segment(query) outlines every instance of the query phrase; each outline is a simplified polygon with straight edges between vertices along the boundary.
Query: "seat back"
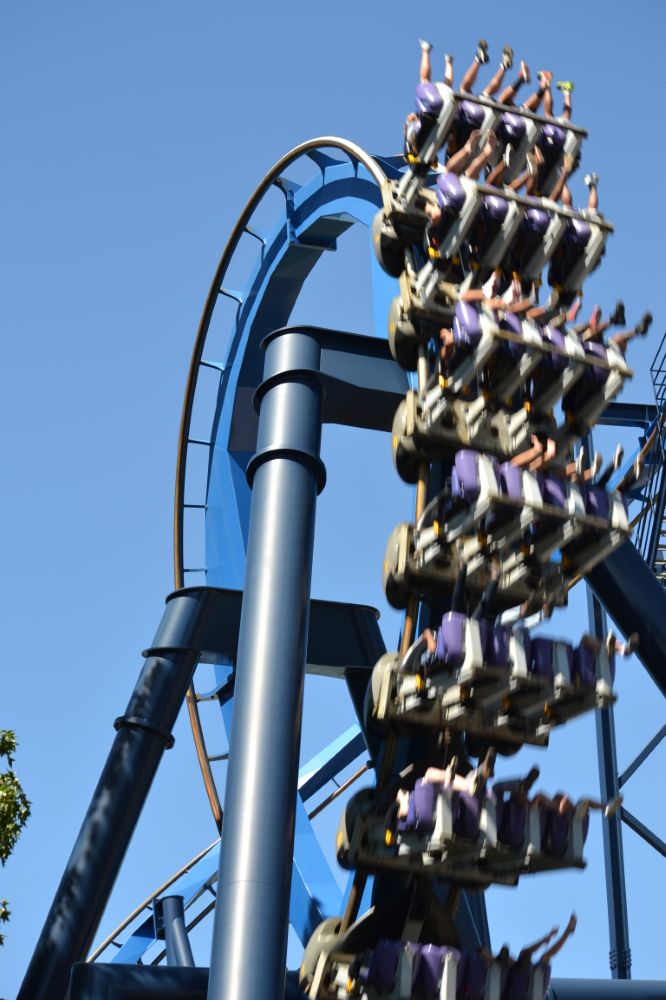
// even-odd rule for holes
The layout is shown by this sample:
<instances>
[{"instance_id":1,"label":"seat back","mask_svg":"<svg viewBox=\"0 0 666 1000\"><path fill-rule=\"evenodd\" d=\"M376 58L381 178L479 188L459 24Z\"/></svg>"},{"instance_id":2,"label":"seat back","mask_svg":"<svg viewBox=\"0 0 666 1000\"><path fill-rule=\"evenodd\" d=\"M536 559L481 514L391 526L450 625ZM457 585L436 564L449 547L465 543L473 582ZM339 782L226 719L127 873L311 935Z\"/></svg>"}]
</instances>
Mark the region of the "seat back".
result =
<instances>
[{"instance_id":1,"label":"seat back","mask_svg":"<svg viewBox=\"0 0 666 1000\"><path fill-rule=\"evenodd\" d=\"M402 941L380 939L372 953L368 974L368 983L381 991L391 991L395 984L398 966L403 946Z\"/></svg>"},{"instance_id":2,"label":"seat back","mask_svg":"<svg viewBox=\"0 0 666 1000\"><path fill-rule=\"evenodd\" d=\"M485 989L488 972L488 968L479 950L465 953L461 962L462 970L458 995L468 1000L484 1000Z\"/></svg>"},{"instance_id":3,"label":"seat back","mask_svg":"<svg viewBox=\"0 0 666 1000\"><path fill-rule=\"evenodd\" d=\"M443 107L443 99L435 84L430 81L422 81L416 86L415 105L415 109L418 116L426 116L436 119L439 115Z\"/></svg>"},{"instance_id":4,"label":"seat back","mask_svg":"<svg viewBox=\"0 0 666 1000\"><path fill-rule=\"evenodd\" d=\"M437 175L436 186L436 196L438 204L441 210L457 214L462 208L465 201L465 193L459 178L456 174L444 172Z\"/></svg>"},{"instance_id":5,"label":"seat back","mask_svg":"<svg viewBox=\"0 0 666 1000\"><path fill-rule=\"evenodd\" d=\"M454 792L452 800L453 806L453 832L458 836L473 840L478 839L480 818L480 803L478 798L466 792Z\"/></svg>"},{"instance_id":6,"label":"seat back","mask_svg":"<svg viewBox=\"0 0 666 1000\"><path fill-rule=\"evenodd\" d=\"M479 460L479 453L470 449L461 449L456 453L452 475L452 495L472 502L478 498L480 491Z\"/></svg>"},{"instance_id":7,"label":"seat back","mask_svg":"<svg viewBox=\"0 0 666 1000\"><path fill-rule=\"evenodd\" d=\"M479 313L471 303L463 302L458 302L454 308L453 332L455 345L475 349L481 339L482 331Z\"/></svg>"},{"instance_id":8,"label":"seat back","mask_svg":"<svg viewBox=\"0 0 666 1000\"><path fill-rule=\"evenodd\" d=\"M530 671L542 677L552 680L553 674L553 662L554 644L553 640L543 637L536 637L531 639L530 650L530 654L528 662Z\"/></svg>"},{"instance_id":9,"label":"seat back","mask_svg":"<svg viewBox=\"0 0 666 1000\"><path fill-rule=\"evenodd\" d=\"M591 484L589 484L584 487L583 493L587 514L608 520L610 511L608 494L602 487Z\"/></svg>"},{"instance_id":10,"label":"seat back","mask_svg":"<svg viewBox=\"0 0 666 1000\"><path fill-rule=\"evenodd\" d=\"M419 779L415 783L414 789L410 797L410 806L413 802L413 811L412 828L419 834L431 833L435 825L435 815L436 785Z\"/></svg>"},{"instance_id":11,"label":"seat back","mask_svg":"<svg viewBox=\"0 0 666 1000\"><path fill-rule=\"evenodd\" d=\"M441 625L437 635L436 657L452 670L461 666L465 657L465 636L467 616L458 612L447 612L443 616Z\"/></svg>"},{"instance_id":12,"label":"seat back","mask_svg":"<svg viewBox=\"0 0 666 1000\"><path fill-rule=\"evenodd\" d=\"M413 983L414 991L425 1000L435 1000L439 995L439 988L442 976L445 957L449 949L445 947L432 944L424 944L419 947L419 958Z\"/></svg>"},{"instance_id":13,"label":"seat back","mask_svg":"<svg viewBox=\"0 0 666 1000\"><path fill-rule=\"evenodd\" d=\"M497 819L498 841L506 847L517 850L522 846L525 838L525 829L528 811L526 803L520 799L517 795L511 794L508 798L498 799L497 804Z\"/></svg>"}]
</instances>

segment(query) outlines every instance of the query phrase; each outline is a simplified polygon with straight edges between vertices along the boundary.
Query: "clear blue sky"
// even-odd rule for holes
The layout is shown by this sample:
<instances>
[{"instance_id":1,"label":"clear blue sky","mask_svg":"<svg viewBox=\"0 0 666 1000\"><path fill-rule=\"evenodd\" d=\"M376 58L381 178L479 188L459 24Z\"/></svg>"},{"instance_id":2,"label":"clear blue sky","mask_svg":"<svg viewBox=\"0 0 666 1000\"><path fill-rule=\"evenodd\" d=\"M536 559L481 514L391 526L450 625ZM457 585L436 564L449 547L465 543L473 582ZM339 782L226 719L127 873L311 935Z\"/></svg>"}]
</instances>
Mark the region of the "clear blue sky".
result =
<instances>
[{"instance_id":1,"label":"clear blue sky","mask_svg":"<svg viewBox=\"0 0 666 1000\"><path fill-rule=\"evenodd\" d=\"M21 743L16 766L33 805L33 817L0 881L14 911L0 959L0 996L15 994L112 739L112 721L123 709L172 583L171 522L176 439L187 366L202 305L227 235L253 187L277 158L301 140L330 133L348 137L373 152L397 152L416 77L419 35L433 40L436 67L447 49L455 53L458 80L480 33L489 39L493 68L505 40L533 66L575 80L574 120L590 129L583 165L601 173L601 208L617 226L603 266L588 286L587 304L625 298L630 321L649 306L656 315L652 335L630 351L637 376L624 399L651 399L648 367L665 326L661 235L666 220L660 173L664 160L662 39L666 20L662 0L549 5L530 3L423 6L419 15L393 0L380 4L302 2L238 4L144 0L55 4L6 0L0 11L0 101L2 105L1 376L4 671L0 726L16 728ZM330 482L320 501L313 594L378 605L387 644L395 644L398 620L385 607L380 584L381 556L390 527L409 514L410 496L391 471L388 438L329 428L324 443ZM181 717L103 921L100 937L169 873L215 837L185 717ZM557 975L606 975L608 944L599 822L589 835L587 872L527 879L516 889L488 893L493 943L519 945L577 908L580 928L557 962ZM354 232L314 277L295 314L298 319L370 333L366 237ZM628 830L624 832L635 977L663 976L660 909L666 886L664 863ZM555 734L549 752L537 754L545 788L597 793L594 721L586 718ZM663 723L663 702L636 660L620 667L617 715L620 766L624 766ZM303 752L308 757L349 724L350 709L324 681L307 686ZM627 787L628 807L664 835L663 746ZM549 629L575 638L585 626L582 592ZM336 806L317 826L332 855ZM207 962L206 926L195 942L201 962ZM573 183L575 197L583 198L582 170Z\"/></svg>"}]
</instances>

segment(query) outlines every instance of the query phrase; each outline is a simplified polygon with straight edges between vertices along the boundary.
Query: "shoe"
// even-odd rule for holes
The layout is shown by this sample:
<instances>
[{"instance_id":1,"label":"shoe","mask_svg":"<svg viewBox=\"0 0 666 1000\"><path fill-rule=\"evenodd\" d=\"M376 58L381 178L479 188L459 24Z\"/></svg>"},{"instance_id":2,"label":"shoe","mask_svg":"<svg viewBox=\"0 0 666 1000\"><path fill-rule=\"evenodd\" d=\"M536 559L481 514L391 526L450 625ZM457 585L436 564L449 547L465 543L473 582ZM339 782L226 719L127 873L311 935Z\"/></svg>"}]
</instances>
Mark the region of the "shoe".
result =
<instances>
[{"instance_id":1,"label":"shoe","mask_svg":"<svg viewBox=\"0 0 666 1000\"><path fill-rule=\"evenodd\" d=\"M589 173L584 176L584 183L588 188L597 187L599 182L599 175L596 173Z\"/></svg>"},{"instance_id":2,"label":"shoe","mask_svg":"<svg viewBox=\"0 0 666 1000\"><path fill-rule=\"evenodd\" d=\"M653 320L653 316L650 312L646 312L643 316L640 322L636 325L635 330L636 333L641 336L645 336Z\"/></svg>"},{"instance_id":3,"label":"shoe","mask_svg":"<svg viewBox=\"0 0 666 1000\"><path fill-rule=\"evenodd\" d=\"M419 44L423 52L429 53L432 49L432 45L427 40L419 39Z\"/></svg>"},{"instance_id":4,"label":"shoe","mask_svg":"<svg viewBox=\"0 0 666 1000\"><path fill-rule=\"evenodd\" d=\"M571 94L574 89L574 85L572 81L564 80L566 81L558 81L556 84L556 88L564 94L565 93Z\"/></svg>"},{"instance_id":5,"label":"shoe","mask_svg":"<svg viewBox=\"0 0 666 1000\"><path fill-rule=\"evenodd\" d=\"M503 161L506 168L509 168L513 151L511 145L507 143L503 156Z\"/></svg>"},{"instance_id":6,"label":"shoe","mask_svg":"<svg viewBox=\"0 0 666 1000\"><path fill-rule=\"evenodd\" d=\"M512 68L513 64L513 57L514 53L512 47L508 44L503 47L501 63L502 68L507 69Z\"/></svg>"},{"instance_id":7,"label":"shoe","mask_svg":"<svg viewBox=\"0 0 666 1000\"><path fill-rule=\"evenodd\" d=\"M620 808L623 802L623 795L619 794L607 804L604 810L604 816L608 818L616 814Z\"/></svg>"},{"instance_id":8,"label":"shoe","mask_svg":"<svg viewBox=\"0 0 666 1000\"><path fill-rule=\"evenodd\" d=\"M629 636L629 638L624 646L623 656L627 656L634 652L639 646L639 633L635 632Z\"/></svg>"},{"instance_id":9,"label":"shoe","mask_svg":"<svg viewBox=\"0 0 666 1000\"><path fill-rule=\"evenodd\" d=\"M553 74L549 71L539 70L537 76L537 78L542 87L546 88L550 87L552 80Z\"/></svg>"},{"instance_id":10,"label":"shoe","mask_svg":"<svg viewBox=\"0 0 666 1000\"><path fill-rule=\"evenodd\" d=\"M624 449L622 444L617 444L613 459L613 467L614 471L618 471L622 463L624 455Z\"/></svg>"},{"instance_id":11,"label":"shoe","mask_svg":"<svg viewBox=\"0 0 666 1000\"><path fill-rule=\"evenodd\" d=\"M445 60L445 64L449 64L453 66L454 58L453 54L449 53L445 53L444 60Z\"/></svg>"},{"instance_id":12,"label":"shoe","mask_svg":"<svg viewBox=\"0 0 666 1000\"><path fill-rule=\"evenodd\" d=\"M626 321L624 303L619 299L612 314L609 318L609 324L612 326L618 326L625 325Z\"/></svg>"},{"instance_id":13,"label":"shoe","mask_svg":"<svg viewBox=\"0 0 666 1000\"><path fill-rule=\"evenodd\" d=\"M523 60L521 60L520 67L519 75L524 83L529 83L531 78L528 64Z\"/></svg>"},{"instance_id":14,"label":"shoe","mask_svg":"<svg viewBox=\"0 0 666 1000\"><path fill-rule=\"evenodd\" d=\"M633 470L635 483L638 483L641 478L643 474L644 468L644 458L639 454L636 459L633 466Z\"/></svg>"},{"instance_id":15,"label":"shoe","mask_svg":"<svg viewBox=\"0 0 666 1000\"><path fill-rule=\"evenodd\" d=\"M488 42L484 39L480 39L477 48L475 55L476 60L481 64L485 64L489 61L488 48Z\"/></svg>"},{"instance_id":16,"label":"shoe","mask_svg":"<svg viewBox=\"0 0 666 1000\"><path fill-rule=\"evenodd\" d=\"M591 466L592 470L592 478L594 479L601 469L603 462L603 457L600 452L596 452Z\"/></svg>"}]
</instances>

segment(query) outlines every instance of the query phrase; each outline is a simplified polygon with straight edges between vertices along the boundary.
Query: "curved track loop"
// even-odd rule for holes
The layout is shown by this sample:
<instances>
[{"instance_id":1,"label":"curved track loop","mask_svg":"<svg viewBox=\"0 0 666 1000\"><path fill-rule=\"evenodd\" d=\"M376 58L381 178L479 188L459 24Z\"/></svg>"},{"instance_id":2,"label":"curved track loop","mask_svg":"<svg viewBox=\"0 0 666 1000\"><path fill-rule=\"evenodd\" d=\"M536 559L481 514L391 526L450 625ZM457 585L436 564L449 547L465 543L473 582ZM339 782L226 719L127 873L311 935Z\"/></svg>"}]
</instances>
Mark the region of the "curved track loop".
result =
<instances>
[{"instance_id":1,"label":"curved track loop","mask_svg":"<svg viewBox=\"0 0 666 1000\"><path fill-rule=\"evenodd\" d=\"M174 581L176 590L184 587L184 519L187 455L193 407L206 339L217 299L227 271L242 236L247 232L250 219L267 191L280 180L282 172L302 156L307 156L319 149L326 148L336 149L364 167L383 193L387 177L377 162L359 146L342 138L326 136L307 141L295 147L284 156L269 170L248 201L237 221L217 267L203 311L196 337L189 369L181 418L178 445L174 505ZM187 706L197 754L207 795L218 830L222 825L222 810L207 752L193 684L187 693Z\"/></svg>"}]
</instances>

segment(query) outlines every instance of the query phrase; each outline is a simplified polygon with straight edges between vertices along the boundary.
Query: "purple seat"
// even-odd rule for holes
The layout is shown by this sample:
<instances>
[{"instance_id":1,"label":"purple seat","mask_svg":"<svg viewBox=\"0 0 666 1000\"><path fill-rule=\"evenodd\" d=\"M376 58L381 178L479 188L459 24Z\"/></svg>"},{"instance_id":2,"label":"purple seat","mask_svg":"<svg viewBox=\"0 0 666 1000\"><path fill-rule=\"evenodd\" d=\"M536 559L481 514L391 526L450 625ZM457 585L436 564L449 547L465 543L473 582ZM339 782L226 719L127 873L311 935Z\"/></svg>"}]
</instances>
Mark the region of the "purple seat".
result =
<instances>
[{"instance_id":1,"label":"purple seat","mask_svg":"<svg viewBox=\"0 0 666 1000\"><path fill-rule=\"evenodd\" d=\"M483 1000L485 991L488 969L485 961L479 950L465 953L461 963L462 971L460 978L460 986L457 992L457 996L469 1000Z\"/></svg>"},{"instance_id":2,"label":"purple seat","mask_svg":"<svg viewBox=\"0 0 666 1000\"><path fill-rule=\"evenodd\" d=\"M498 800L496 805L497 827L497 833L499 842L510 849L517 850L523 846L527 817L527 805L517 796L511 795L507 798Z\"/></svg>"},{"instance_id":3,"label":"purple seat","mask_svg":"<svg viewBox=\"0 0 666 1000\"><path fill-rule=\"evenodd\" d=\"M523 225L527 228L541 236L545 235L550 223L550 218L547 212L541 208L531 207L526 210L523 221Z\"/></svg>"},{"instance_id":4,"label":"purple seat","mask_svg":"<svg viewBox=\"0 0 666 1000\"><path fill-rule=\"evenodd\" d=\"M565 234L565 241L570 244L576 247L582 248L586 247L591 235L591 230L589 225L585 220L577 219L572 219L568 222Z\"/></svg>"},{"instance_id":5,"label":"purple seat","mask_svg":"<svg viewBox=\"0 0 666 1000\"><path fill-rule=\"evenodd\" d=\"M536 637L531 640L531 646L529 664L529 670L538 675L546 678L552 680L553 676L553 668L554 646L553 640L542 637Z\"/></svg>"},{"instance_id":6,"label":"purple seat","mask_svg":"<svg viewBox=\"0 0 666 1000\"><path fill-rule=\"evenodd\" d=\"M574 656L574 668L573 677L576 685L585 688L593 688L596 683L596 657L593 651L586 645L581 642L575 651Z\"/></svg>"},{"instance_id":7,"label":"purple seat","mask_svg":"<svg viewBox=\"0 0 666 1000\"><path fill-rule=\"evenodd\" d=\"M602 487L588 484L584 488L584 498L586 511L590 515L609 520L609 498L607 493Z\"/></svg>"},{"instance_id":8,"label":"purple seat","mask_svg":"<svg viewBox=\"0 0 666 1000\"><path fill-rule=\"evenodd\" d=\"M566 486L563 480L551 475L543 475L540 479L540 485L544 503L552 505L560 508L564 508L566 504L567 496Z\"/></svg>"},{"instance_id":9,"label":"purple seat","mask_svg":"<svg viewBox=\"0 0 666 1000\"><path fill-rule=\"evenodd\" d=\"M502 494L516 501L522 501L523 497L523 483L522 470L512 465L510 461L500 464L499 473L499 486Z\"/></svg>"},{"instance_id":10,"label":"purple seat","mask_svg":"<svg viewBox=\"0 0 666 1000\"><path fill-rule=\"evenodd\" d=\"M504 199L495 195L486 195L483 200L482 213L484 216L498 224L502 224L506 217L508 210L508 202Z\"/></svg>"},{"instance_id":11,"label":"purple seat","mask_svg":"<svg viewBox=\"0 0 666 1000\"><path fill-rule=\"evenodd\" d=\"M468 501L473 501L478 498L480 490L478 463L479 454L471 449L460 449L455 456L454 468L452 472L452 495Z\"/></svg>"},{"instance_id":12,"label":"purple seat","mask_svg":"<svg viewBox=\"0 0 666 1000\"><path fill-rule=\"evenodd\" d=\"M456 214L460 212L465 201L465 193L458 176L452 173L441 173L437 175L436 186L436 195L438 204L441 210Z\"/></svg>"},{"instance_id":13,"label":"purple seat","mask_svg":"<svg viewBox=\"0 0 666 1000\"><path fill-rule=\"evenodd\" d=\"M476 309L471 303L463 302L458 302L455 307L453 325L454 344L457 346L475 349L481 339L482 333L479 314Z\"/></svg>"},{"instance_id":14,"label":"purple seat","mask_svg":"<svg viewBox=\"0 0 666 1000\"><path fill-rule=\"evenodd\" d=\"M462 100L459 105L458 112L458 122L466 128L471 130L480 128L483 123L484 116L484 112L480 105L470 101Z\"/></svg>"},{"instance_id":15,"label":"purple seat","mask_svg":"<svg viewBox=\"0 0 666 1000\"><path fill-rule=\"evenodd\" d=\"M509 664L509 653L508 634L506 630L500 626L495 626L483 619L479 621L484 663L489 666L507 668Z\"/></svg>"},{"instance_id":16,"label":"purple seat","mask_svg":"<svg viewBox=\"0 0 666 1000\"><path fill-rule=\"evenodd\" d=\"M432 944L425 944L420 947L420 960L417 964L417 970L413 982L413 989L420 996L434 1000L438 997L445 957L449 950L459 954L456 950Z\"/></svg>"},{"instance_id":17,"label":"purple seat","mask_svg":"<svg viewBox=\"0 0 666 1000\"><path fill-rule=\"evenodd\" d=\"M512 145L518 145L524 137L526 132L526 127L524 119L520 115L510 112L506 112L501 115L499 124L496 130L498 137L505 142Z\"/></svg>"},{"instance_id":18,"label":"purple seat","mask_svg":"<svg viewBox=\"0 0 666 1000\"><path fill-rule=\"evenodd\" d=\"M545 825L543 829L541 847L542 852L559 857L563 856L566 852L568 844L570 825L570 813L562 814L552 811L547 811L545 819Z\"/></svg>"},{"instance_id":19,"label":"purple seat","mask_svg":"<svg viewBox=\"0 0 666 1000\"><path fill-rule=\"evenodd\" d=\"M435 814L436 786L431 783L425 783L420 779L415 782L413 791L410 797L410 806L413 802L413 830L420 834L431 833L435 825Z\"/></svg>"},{"instance_id":20,"label":"purple seat","mask_svg":"<svg viewBox=\"0 0 666 1000\"><path fill-rule=\"evenodd\" d=\"M524 963L516 963L509 968L502 996L502 1000L528 1000L528 994L531 972L531 967L528 961Z\"/></svg>"},{"instance_id":21,"label":"purple seat","mask_svg":"<svg viewBox=\"0 0 666 1000\"><path fill-rule=\"evenodd\" d=\"M566 133L564 129L554 124L549 123L544 125L540 136L537 143L542 151L547 154L553 152L559 153L563 149L566 138Z\"/></svg>"},{"instance_id":22,"label":"purple seat","mask_svg":"<svg viewBox=\"0 0 666 1000\"><path fill-rule=\"evenodd\" d=\"M458 836L468 839L474 840L478 839L480 816L480 804L478 799L466 792L454 792L452 796L453 824L453 832Z\"/></svg>"},{"instance_id":23,"label":"purple seat","mask_svg":"<svg viewBox=\"0 0 666 1000\"><path fill-rule=\"evenodd\" d=\"M509 313L504 316L500 322L500 328L518 336L522 337L522 324L520 318L515 314ZM502 349L513 359L517 359L524 353L525 347L525 343L507 342L503 342Z\"/></svg>"},{"instance_id":24,"label":"purple seat","mask_svg":"<svg viewBox=\"0 0 666 1000\"><path fill-rule=\"evenodd\" d=\"M593 356L603 361L607 361L607 352L603 344L593 341L589 341L584 346L585 353L589 356ZM608 369L593 365L591 369L588 373L596 381L603 383L607 380L609 373Z\"/></svg>"},{"instance_id":25,"label":"purple seat","mask_svg":"<svg viewBox=\"0 0 666 1000\"><path fill-rule=\"evenodd\" d=\"M403 946L402 941L380 939L377 944L372 954L368 974L368 984L374 986L381 991L390 991L395 984L399 961Z\"/></svg>"},{"instance_id":26,"label":"purple seat","mask_svg":"<svg viewBox=\"0 0 666 1000\"><path fill-rule=\"evenodd\" d=\"M544 340L561 350L565 350L565 338L562 332L557 328L546 326L543 331ZM568 366L568 360L565 356L559 355L549 355L544 358L544 363L558 371L562 371Z\"/></svg>"},{"instance_id":27,"label":"purple seat","mask_svg":"<svg viewBox=\"0 0 666 1000\"><path fill-rule=\"evenodd\" d=\"M437 118L443 107L443 99L435 84L430 81L421 81L416 88L416 103L415 108L417 115Z\"/></svg>"},{"instance_id":28,"label":"purple seat","mask_svg":"<svg viewBox=\"0 0 666 1000\"><path fill-rule=\"evenodd\" d=\"M465 657L465 633L467 618L464 614L457 612L448 612L443 615L441 625L437 635L436 657L450 669L454 669L462 665Z\"/></svg>"}]
</instances>

